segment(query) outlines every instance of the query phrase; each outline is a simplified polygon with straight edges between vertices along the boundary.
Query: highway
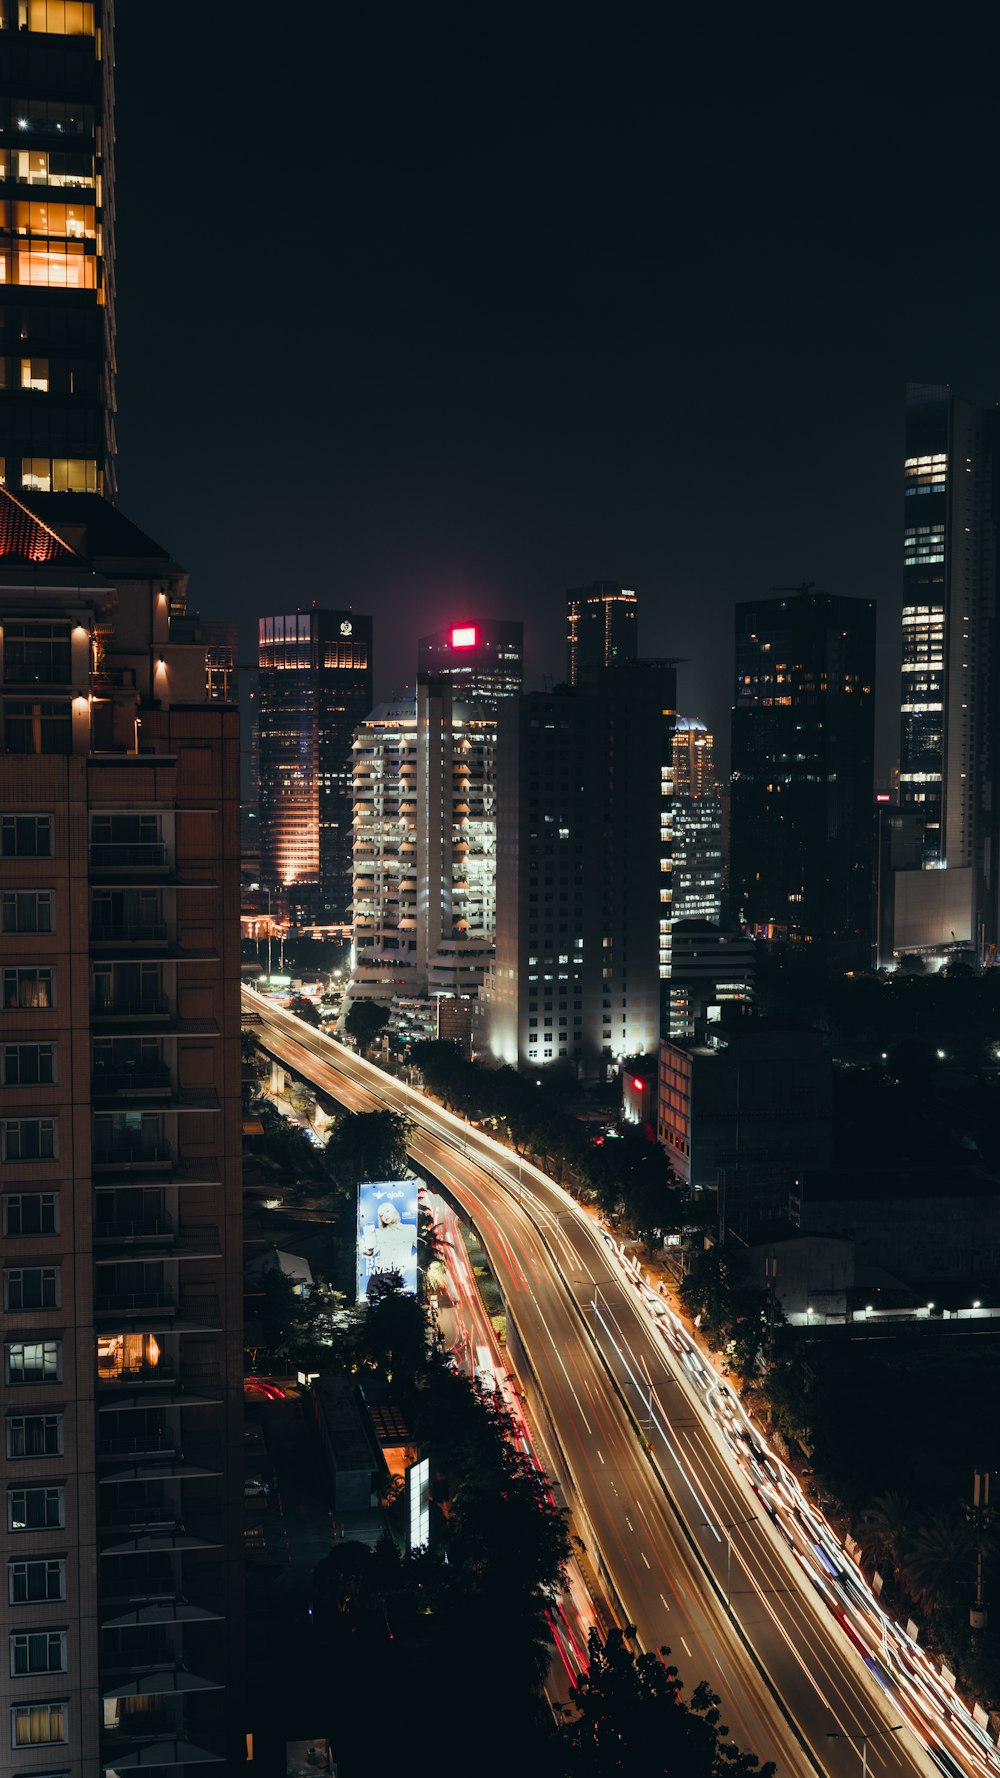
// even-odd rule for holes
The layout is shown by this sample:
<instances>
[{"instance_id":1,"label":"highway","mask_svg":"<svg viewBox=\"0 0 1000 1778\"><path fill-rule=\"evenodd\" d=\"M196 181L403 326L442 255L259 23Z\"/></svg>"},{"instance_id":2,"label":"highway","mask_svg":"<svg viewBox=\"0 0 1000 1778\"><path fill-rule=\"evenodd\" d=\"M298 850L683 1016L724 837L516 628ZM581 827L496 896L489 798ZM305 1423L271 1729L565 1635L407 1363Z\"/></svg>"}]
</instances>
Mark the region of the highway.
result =
<instances>
[{"instance_id":1,"label":"highway","mask_svg":"<svg viewBox=\"0 0 1000 1778\"><path fill-rule=\"evenodd\" d=\"M416 1163L442 1182L479 1231L557 1439L560 1482L592 1561L646 1650L668 1644L687 1691L704 1677L723 1700L723 1717L736 1744L774 1762L780 1775L817 1772L832 1778L855 1778L865 1764L873 1778L907 1778L941 1772L999 1778L1000 1759L985 1730L975 1725L914 1643L882 1612L856 1569L740 1405L662 1302L630 1271L611 1238L554 1182L480 1131L246 988L243 1003L263 1048L354 1110L386 1105L415 1120L410 1150Z\"/></svg>"}]
</instances>

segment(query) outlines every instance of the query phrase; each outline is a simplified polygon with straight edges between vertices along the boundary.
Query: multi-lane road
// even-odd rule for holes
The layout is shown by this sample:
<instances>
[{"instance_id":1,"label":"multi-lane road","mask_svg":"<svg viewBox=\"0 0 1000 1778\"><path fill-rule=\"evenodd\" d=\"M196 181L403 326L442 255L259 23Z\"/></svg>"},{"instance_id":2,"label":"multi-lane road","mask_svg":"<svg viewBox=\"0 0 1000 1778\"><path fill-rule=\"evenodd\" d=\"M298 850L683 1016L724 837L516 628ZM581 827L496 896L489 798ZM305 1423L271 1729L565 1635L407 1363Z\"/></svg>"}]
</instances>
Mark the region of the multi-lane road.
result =
<instances>
[{"instance_id":1,"label":"multi-lane road","mask_svg":"<svg viewBox=\"0 0 1000 1778\"><path fill-rule=\"evenodd\" d=\"M629 1271L611 1239L559 1186L486 1135L246 988L243 1005L265 1050L354 1110L387 1105L415 1121L410 1150L416 1164L441 1181L476 1227L507 1299L508 1310L558 1443L559 1478L592 1561L644 1649L668 1644L687 1690L704 1677L722 1698L724 1718L736 1743L776 1763L779 1774L820 1772L830 1778L855 1778L865 1764L873 1778L908 1778L941 1771L1000 1778L996 1749L914 1645L884 1614L790 1475L662 1302Z\"/></svg>"}]
</instances>

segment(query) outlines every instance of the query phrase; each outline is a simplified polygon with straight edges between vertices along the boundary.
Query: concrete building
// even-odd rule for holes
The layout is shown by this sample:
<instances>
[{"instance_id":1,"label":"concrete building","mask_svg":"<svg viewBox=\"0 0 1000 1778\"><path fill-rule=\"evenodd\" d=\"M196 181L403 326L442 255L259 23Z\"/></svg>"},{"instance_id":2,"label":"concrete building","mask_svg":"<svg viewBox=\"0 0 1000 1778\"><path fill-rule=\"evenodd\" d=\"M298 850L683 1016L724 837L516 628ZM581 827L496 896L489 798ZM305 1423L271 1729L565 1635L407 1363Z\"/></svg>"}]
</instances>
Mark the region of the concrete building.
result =
<instances>
[{"instance_id":1,"label":"concrete building","mask_svg":"<svg viewBox=\"0 0 1000 1778\"><path fill-rule=\"evenodd\" d=\"M572 687L593 687L599 672L614 665L636 660L638 652L638 603L635 591L612 582L598 581L589 586L572 590L567 593L567 679Z\"/></svg>"},{"instance_id":2,"label":"concrete building","mask_svg":"<svg viewBox=\"0 0 1000 1778\"><path fill-rule=\"evenodd\" d=\"M0 1136L2 1159L4 1428L0 1464L6 1503L7 1579L0 1608L10 1652L0 1669L3 1715L14 1749L4 1769L90 1778L137 1765L158 1770L241 1754L242 1484L242 1300L238 885L239 739L231 638L186 613L186 577L166 553L97 496L32 496L32 509L0 490L0 876L4 994L0 1011Z\"/></svg>"},{"instance_id":3,"label":"concrete building","mask_svg":"<svg viewBox=\"0 0 1000 1778\"><path fill-rule=\"evenodd\" d=\"M111 0L50 4L40 0L0 5L0 307L0 482L15 491L115 494L115 322L114 7Z\"/></svg>"},{"instance_id":4,"label":"concrete building","mask_svg":"<svg viewBox=\"0 0 1000 1778\"><path fill-rule=\"evenodd\" d=\"M744 1014L730 1013L710 1029L708 1041L663 1042L659 1050L658 1136L680 1180L697 1188L719 1189L721 1226L733 1228L746 1241L758 1224L788 1220L790 1193L803 1170L829 1167L832 1154L832 1068L820 1031L785 1027Z\"/></svg>"},{"instance_id":5,"label":"concrete building","mask_svg":"<svg viewBox=\"0 0 1000 1778\"><path fill-rule=\"evenodd\" d=\"M839 1235L853 1240L859 1279L881 1275L903 1285L931 1284L956 1286L994 1281L1000 1271L1000 1181L976 1167L959 1168L938 1165L930 1167L857 1168L805 1171L798 1181L791 1200L792 1220L803 1233Z\"/></svg>"},{"instance_id":6,"label":"concrete building","mask_svg":"<svg viewBox=\"0 0 1000 1778\"><path fill-rule=\"evenodd\" d=\"M372 706L372 622L352 609L314 608L259 620L258 731L260 878L265 889L284 889L298 923L347 926L351 916L353 828L352 821L352 745L355 728Z\"/></svg>"},{"instance_id":7,"label":"concrete building","mask_svg":"<svg viewBox=\"0 0 1000 1778\"><path fill-rule=\"evenodd\" d=\"M841 967L870 962L872 925L875 617L874 602L826 594L808 586L783 596L742 603L736 607L736 680L732 730L731 893L738 920L753 937L807 945Z\"/></svg>"},{"instance_id":8,"label":"concrete building","mask_svg":"<svg viewBox=\"0 0 1000 1778\"><path fill-rule=\"evenodd\" d=\"M754 999L754 942L744 934L725 931L718 925L702 919L680 919L673 923L668 1035L672 1038L694 1037L696 1030L719 1020L724 1007L732 1005L749 1006Z\"/></svg>"},{"instance_id":9,"label":"concrete building","mask_svg":"<svg viewBox=\"0 0 1000 1778\"><path fill-rule=\"evenodd\" d=\"M570 1063L584 1079L607 1075L623 1056L654 1052L660 1035L661 987L670 969L672 753L675 687L674 663L643 660L602 672L596 689L533 693L501 711L498 732L497 929L496 961L483 990L479 1047L515 1066Z\"/></svg>"},{"instance_id":10,"label":"concrete building","mask_svg":"<svg viewBox=\"0 0 1000 1778\"><path fill-rule=\"evenodd\" d=\"M523 687L523 624L514 620L476 620L441 629L418 640L418 676L438 680L449 685L456 701L494 714L505 699L519 696Z\"/></svg>"},{"instance_id":11,"label":"concrete building","mask_svg":"<svg viewBox=\"0 0 1000 1778\"><path fill-rule=\"evenodd\" d=\"M437 995L474 995L491 956L496 926L496 720L487 708L455 703L447 682L420 680L415 694L376 707L358 728L354 744L354 967L346 998L415 999Z\"/></svg>"},{"instance_id":12,"label":"concrete building","mask_svg":"<svg viewBox=\"0 0 1000 1778\"><path fill-rule=\"evenodd\" d=\"M978 959L997 939L998 855L998 799L996 791L1000 726L996 689L998 428L996 411L961 400L945 386L911 385L908 389L903 501L903 583L899 798L901 810L914 813L919 829L919 858L915 868L900 868L896 875L893 946L895 952L942 953L963 947Z\"/></svg>"}]
</instances>

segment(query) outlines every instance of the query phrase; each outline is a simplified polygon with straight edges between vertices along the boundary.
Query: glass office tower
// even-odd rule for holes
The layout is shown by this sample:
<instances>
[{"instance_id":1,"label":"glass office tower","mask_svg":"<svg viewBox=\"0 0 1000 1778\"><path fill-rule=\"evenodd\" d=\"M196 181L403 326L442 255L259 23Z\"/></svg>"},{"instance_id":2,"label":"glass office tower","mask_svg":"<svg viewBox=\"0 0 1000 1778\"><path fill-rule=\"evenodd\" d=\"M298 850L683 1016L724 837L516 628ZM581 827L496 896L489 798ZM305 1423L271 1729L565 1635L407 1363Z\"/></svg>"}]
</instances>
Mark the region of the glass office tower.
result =
<instances>
[{"instance_id":1,"label":"glass office tower","mask_svg":"<svg viewBox=\"0 0 1000 1778\"><path fill-rule=\"evenodd\" d=\"M349 610L314 609L259 620L259 758L261 879L266 887L288 889L299 919L342 926L350 921L353 869L353 736L372 706L372 621Z\"/></svg>"},{"instance_id":2,"label":"glass office tower","mask_svg":"<svg viewBox=\"0 0 1000 1778\"><path fill-rule=\"evenodd\" d=\"M94 492L115 497L115 388L113 37L113 0L0 0L0 475L8 489L30 492Z\"/></svg>"}]
</instances>

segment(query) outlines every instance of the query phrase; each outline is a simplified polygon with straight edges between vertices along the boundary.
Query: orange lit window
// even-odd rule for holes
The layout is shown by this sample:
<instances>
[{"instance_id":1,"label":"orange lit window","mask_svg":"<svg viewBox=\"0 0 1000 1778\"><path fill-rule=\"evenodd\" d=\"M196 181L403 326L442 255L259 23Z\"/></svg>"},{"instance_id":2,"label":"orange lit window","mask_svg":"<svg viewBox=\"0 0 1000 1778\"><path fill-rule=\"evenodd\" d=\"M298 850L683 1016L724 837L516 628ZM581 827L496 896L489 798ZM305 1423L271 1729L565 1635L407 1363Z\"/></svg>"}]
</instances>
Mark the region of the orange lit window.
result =
<instances>
[{"instance_id":1,"label":"orange lit window","mask_svg":"<svg viewBox=\"0 0 1000 1778\"><path fill-rule=\"evenodd\" d=\"M16 202L13 207L15 232L21 235L30 234L81 240L96 238L96 215L94 206L77 202L49 202L43 199Z\"/></svg>"},{"instance_id":2,"label":"orange lit window","mask_svg":"<svg viewBox=\"0 0 1000 1778\"><path fill-rule=\"evenodd\" d=\"M161 1357L161 1349L154 1335L150 1334L100 1335L97 1342L98 1376L103 1380L112 1381L157 1370Z\"/></svg>"},{"instance_id":3,"label":"orange lit window","mask_svg":"<svg viewBox=\"0 0 1000 1778\"><path fill-rule=\"evenodd\" d=\"M85 289L95 289L97 281L95 256L85 254L84 242L67 241L64 245L39 242L24 243L18 247L16 257L18 284ZM0 270L0 282L4 275Z\"/></svg>"},{"instance_id":4,"label":"orange lit window","mask_svg":"<svg viewBox=\"0 0 1000 1778\"><path fill-rule=\"evenodd\" d=\"M91 0L18 0L18 21L21 28L42 34L88 36L94 35L94 6Z\"/></svg>"}]
</instances>

